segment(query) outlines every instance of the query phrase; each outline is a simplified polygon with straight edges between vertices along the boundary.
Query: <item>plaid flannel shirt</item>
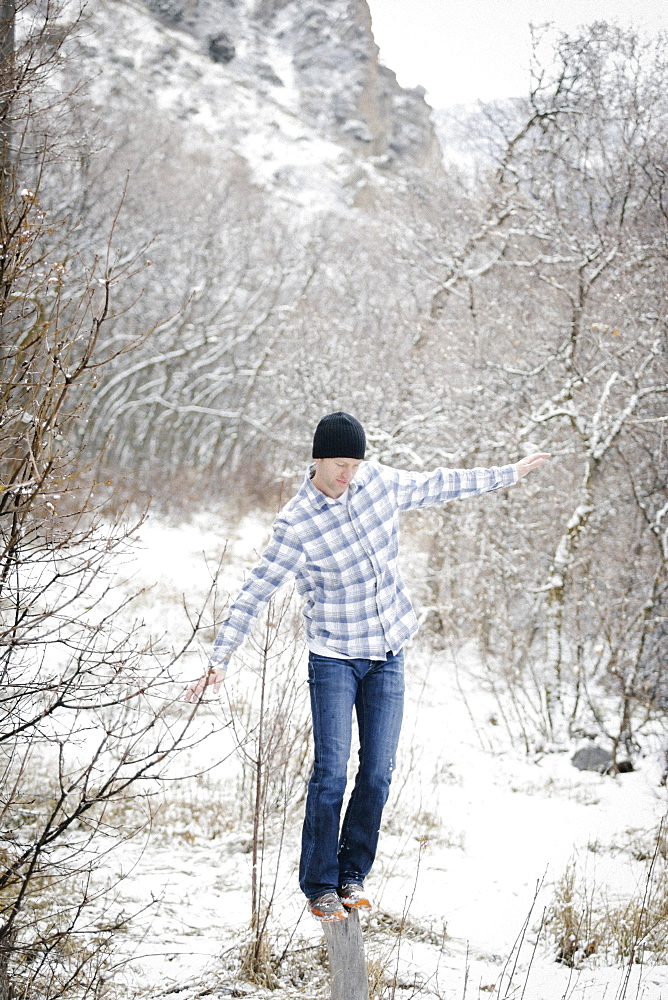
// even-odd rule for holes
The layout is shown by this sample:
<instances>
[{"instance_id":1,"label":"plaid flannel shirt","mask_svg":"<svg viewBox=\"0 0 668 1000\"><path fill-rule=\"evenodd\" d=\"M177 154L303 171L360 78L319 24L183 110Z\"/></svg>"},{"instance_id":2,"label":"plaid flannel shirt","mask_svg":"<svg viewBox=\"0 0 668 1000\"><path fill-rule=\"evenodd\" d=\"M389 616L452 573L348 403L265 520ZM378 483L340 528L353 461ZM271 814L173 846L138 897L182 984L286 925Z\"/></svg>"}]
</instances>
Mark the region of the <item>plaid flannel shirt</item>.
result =
<instances>
[{"instance_id":1,"label":"plaid flannel shirt","mask_svg":"<svg viewBox=\"0 0 668 1000\"><path fill-rule=\"evenodd\" d=\"M274 522L272 536L257 566L253 569L216 637L210 664L217 667L226 663L251 629L259 613L280 586L293 576L303 601L307 639L349 658L384 658L388 650L398 652L419 627L409 596L398 571L399 512L423 508L509 486L518 480L513 466L460 470L440 468L430 473L409 472L368 462L363 464L350 484L348 502L333 504L311 483L311 469L298 493L287 503Z\"/></svg>"}]
</instances>

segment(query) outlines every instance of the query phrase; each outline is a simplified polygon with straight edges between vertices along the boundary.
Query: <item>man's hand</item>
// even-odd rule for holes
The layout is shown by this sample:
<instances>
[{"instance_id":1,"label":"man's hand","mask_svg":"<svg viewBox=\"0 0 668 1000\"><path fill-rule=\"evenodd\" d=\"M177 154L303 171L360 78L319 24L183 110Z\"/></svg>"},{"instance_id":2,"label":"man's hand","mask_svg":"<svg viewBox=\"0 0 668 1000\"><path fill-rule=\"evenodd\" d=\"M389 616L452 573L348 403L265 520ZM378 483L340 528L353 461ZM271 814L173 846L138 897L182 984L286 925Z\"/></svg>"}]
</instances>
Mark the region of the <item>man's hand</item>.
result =
<instances>
[{"instance_id":1,"label":"man's hand","mask_svg":"<svg viewBox=\"0 0 668 1000\"><path fill-rule=\"evenodd\" d=\"M226 666L218 669L211 668L196 682L187 690L185 697L186 702L195 703L200 700L201 696L208 686L212 685L214 693L217 694L226 675L227 670Z\"/></svg>"},{"instance_id":2,"label":"man's hand","mask_svg":"<svg viewBox=\"0 0 668 1000\"><path fill-rule=\"evenodd\" d=\"M514 466L517 472L519 479L540 466L543 462L552 457L550 453L536 453L521 460Z\"/></svg>"}]
</instances>

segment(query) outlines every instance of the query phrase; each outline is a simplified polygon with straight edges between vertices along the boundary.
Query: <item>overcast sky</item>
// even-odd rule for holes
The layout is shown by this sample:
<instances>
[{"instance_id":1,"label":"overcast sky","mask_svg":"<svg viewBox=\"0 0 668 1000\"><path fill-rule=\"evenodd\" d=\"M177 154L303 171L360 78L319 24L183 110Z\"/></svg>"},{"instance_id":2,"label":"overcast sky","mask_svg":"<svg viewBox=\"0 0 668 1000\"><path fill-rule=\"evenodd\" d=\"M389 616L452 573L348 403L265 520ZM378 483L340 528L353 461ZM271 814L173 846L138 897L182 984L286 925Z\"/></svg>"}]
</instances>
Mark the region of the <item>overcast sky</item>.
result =
<instances>
[{"instance_id":1,"label":"overcast sky","mask_svg":"<svg viewBox=\"0 0 668 1000\"><path fill-rule=\"evenodd\" d=\"M401 85L411 87L420 84L426 88L428 101L435 107L520 95L526 92L530 42L529 23L554 22L557 28L571 30L591 21L605 20L634 25L651 33L668 29L668 0L549 0L368 0L372 16L375 39L380 48L382 61L396 72Z\"/></svg>"}]
</instances>

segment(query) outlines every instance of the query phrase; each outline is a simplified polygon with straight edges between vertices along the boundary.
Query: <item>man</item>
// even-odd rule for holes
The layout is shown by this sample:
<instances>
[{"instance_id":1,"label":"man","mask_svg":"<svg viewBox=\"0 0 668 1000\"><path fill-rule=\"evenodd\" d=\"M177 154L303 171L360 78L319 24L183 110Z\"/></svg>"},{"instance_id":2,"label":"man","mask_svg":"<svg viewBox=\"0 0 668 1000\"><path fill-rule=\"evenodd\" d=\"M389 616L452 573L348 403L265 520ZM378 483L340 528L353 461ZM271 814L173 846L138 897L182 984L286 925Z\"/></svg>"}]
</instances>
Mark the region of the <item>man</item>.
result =
<instances>
[{"instance_id":1,"label":"man","mask_svg":"<svg viewBox=\"0 0 668 1000\"><path fill-rule=\"evenodd\" d=\"M361 423L345 412L334 412L320 419L313 439L313 464L298 494L282 509L273 526L272 538L234 603L216 637L208 673L189 689L186 699L195 702L210 683L218 692L230 657L248 633L259 612L285 580L293 575L304 602L315 759L306 802L300 866L300 885L312 914L319 920L345 920L350 909L371 907L363 883L374 862L382 813L389 791L403 713L403 647L417 630L417 621L397 566L400 511L417 509L509 486L551 456L539 453L512 465L487 469L458 470L438 469L431 473L415 473L364 462L366 439ZM351 742L353 706L356 714L360 744L359 767L343 823L339 828Z\"/></svg>"}]
</instances>

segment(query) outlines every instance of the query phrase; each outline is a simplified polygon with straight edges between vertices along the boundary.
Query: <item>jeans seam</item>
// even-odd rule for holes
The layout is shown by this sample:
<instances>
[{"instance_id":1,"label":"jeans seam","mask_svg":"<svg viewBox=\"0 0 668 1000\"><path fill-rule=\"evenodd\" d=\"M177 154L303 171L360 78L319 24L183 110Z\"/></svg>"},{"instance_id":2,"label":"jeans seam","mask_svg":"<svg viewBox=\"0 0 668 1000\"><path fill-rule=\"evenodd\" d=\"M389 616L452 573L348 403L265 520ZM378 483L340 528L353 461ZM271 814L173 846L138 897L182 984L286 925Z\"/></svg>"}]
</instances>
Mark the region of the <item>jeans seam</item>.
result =
<instances>
[{"instance_id":1,"label":"jeans seam","mask_svg":"<svg viewBox=\"0 0 668 1000\"><path fill-rule=\"evenodd\" d=\"M345 843L345 836L347 829L347 819L350 814L350 801L344 821L339 842L339 849L337 853L337 859ZM357 693L361 695L363 714L366 715L365 700L365 693L364 678L358 680L358 684ZM363 762L362 753L362 746L364 741L360 730L360 723L359 716L357 716L358 733L360 744L360 751L358 769L358 775L361 770ZM351 800L354 803L357 782L357 776L356 774L355 785L351 793ZM355 704L356 712L357 715L357 708Z\"/></svg>"},{"instance_id":2,"label":"jeans seam","mask_svg":"<svg viewBox=\"0 0 668 1000\"><path fill-rule=\"evenodd\" d=\"M315 838L311 836L308 850L303 865L304 874L305 880L307 877L307 872L310 865L315 848ZM317 689L315 683L315 669L314 667L312 681L313 699L316 704L318 698ZM316 715L315 714L312 709L312 716ZM315 756L315 744L314 746L314 758ZM311 810L311 817L313 814L313 810ZM314 770L315 768L315 759L314 761ZM313 706L317 708L317 704Z\"/></svg>"}]
</instances>

